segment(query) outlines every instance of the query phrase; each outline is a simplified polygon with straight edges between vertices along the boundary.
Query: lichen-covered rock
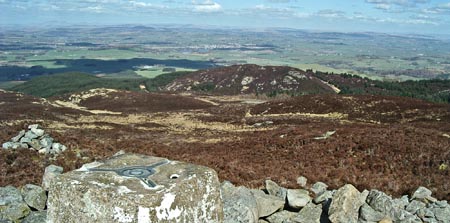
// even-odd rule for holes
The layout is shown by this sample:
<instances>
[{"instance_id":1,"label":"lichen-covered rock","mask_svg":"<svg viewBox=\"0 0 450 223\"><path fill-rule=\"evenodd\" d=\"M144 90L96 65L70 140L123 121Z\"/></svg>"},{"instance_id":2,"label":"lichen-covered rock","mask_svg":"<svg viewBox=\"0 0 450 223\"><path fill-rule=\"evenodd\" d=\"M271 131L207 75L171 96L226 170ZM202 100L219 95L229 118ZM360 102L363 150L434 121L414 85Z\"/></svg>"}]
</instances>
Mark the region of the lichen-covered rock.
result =
<instances>
[{"instance_id":1,"label":"lichen-covered rock","mask_svg":"<svg viewBox=\"0 0 450 223\"><path fill-rule=\"evenodd\" d=\"M382 213L375 210L367 204L365 202L360 209L359 214L360 212L360 219L361 219L368 222L378 222L382 220L386 217L385 214Z\"/></svg>"},{"instance_id":2,"label":"lichen-covered rock","mask_svg":"<svg viewBox=\"0 0 450 223\"><path fill-rule=\"evenodd\" d=\"M63 172L63 167L58 166L54 165L50 165L46 167L45 170L43 177L42 184L43 189L47 191L49 190L50 185L55 178Z\"/></svg>"},{"instance_id":3,"label":"lichen-covered rock","mask_svg":"<svg viewBox=\"0 0 450 223\"><path fill-rule=\"evenodd\" d=\"M361 200L361 194L353 185L347 184L336 191L333 197L329 210L329 218L332 223L357 223L358 220L359 210L363 203Z\"/></svg>"},{"instance_id":4,"label":"lichen-covered rock","mask_svg":"<svg viewBox=\"0 0 450 223\"><path fill-rule=\"evenodd\" d=\"M11 141L14 142L19 142L21 138L25 135L25 130L21 130L15 137L11 138Z\"/></svg>"},{"instance_id":5,"label":"lichen-covered rock","mask_svg":"<svg viewBox=\"0 0 450 223\"><path fill-rule=\"evenodd\" d=\"M271 180L266 180L265 183L265 188L270 195L276 196L284 200L285 198L286 200L287 193L287 189L284 188L279 186L279 185Z\"/></svg>"},{"instance_id":6,"label":"lichen-covered rock","mask_svg":"<svg viewBox=\"0 0 450 223\"><path fill-rule=\"evenodd\" d=\"M332 198L333 194L333 192L331 191L325 191L321 193L315 197L313 201L314 201L314 203L318 204L328 200Z\"/></svg>"},{"instance_id":7,"label":"lichen-covered rock","mask_svg":"<svg viewBox=\"0 0 450 223\"><path fill-rule=\"evenodd\" d=\"M10 186L5 187L0 187L0 219L4 219L12 221L17 221L22 218L26 216L30 213L30 209L24 202L19 190L17 188Z\"/></svg>"},{"instance_id":8,"label":"lichen-covered rock","mask_svg":"<svg viewBox=\"0 0 450 223\"><path fill-rule=\"evenodd\" d=\"M227 223L250 223L257 222L259 216L257 203L255 198L250 190L244 187L236 187L229 182L224 182L221 186L221 190L223 202L224 222Z\"/></svg>"},{"instance_id":9,"label":"lichen-covered rock","mask_svg":"<svg viewBox=\"0 0 450 223\"><path fill-rule=\"evenodd\" d=\"M284 211L277 212L270 216L265 219L270 223L289 223L293 221L291 219L295 217L297 213L293 212L288 212L290 211L282 210Z\"/></svg>"},{"instance_id":10,"label":"lichen-covered rock","mask_svg":"<svg viewBox=\"0 0 450 223\"><path fill-rule=\"evenodd\" d=\"M321 223L322 208L321 205L315 205L311 203L308 203L305 207L301 209L299 213L293 218L292 219L293 222L300 223Z\"/></svg>"},{"instance_id":11,"label":"lichen-covered rock","mask_svg":"<svg viewBox=\"0 0 450 223\"><path fill-rule=\"evenodd\" d=\"M315 193L317 195L322 193L326 191L328 187L329 186L322 182L318 182L314 184L313 184L311 188L311 191Z\"/></svg>"},{"instance_id":12,"label":"lichen-covered rock","mask_svg":"<svg viewBox=\"0 0 450 223\"><path fill-rule=\"evenodd\" d=\"M280 210L284 207L286 201L278 197L266 194L263 191L259 190L251 190L252 193L256 200L259 217L259 218L266 217Z\"/></svg>"},{"instance_id":13,"label":"lichen-covered rock","mask_svg":"<svg viewBox=\"0 0 450 223\"><path fill-rule=\"evenodd\" d=\"M299 189L289 189L287 192L287 199L289 207L296 209L297 209L301 208L305 206L311 201L311 196L310 198L309 193L307 190Z\"/></svg>"},{"instance_id":14,"label":"lichen-covered rock","mask_svg":"<svg viewBox=\"0 0 450 223\"><path fill-rule=\"evenodd\" d=\"M132 154L116 156L102 162L97 162L85 165L80 169L56 176L55 181L50 186L47 208L48 207L47 219L48 223L71 222L137 222L141 223L160 222L223 222L223 209L220 194L219 183L216 172L208 168L161 158Z\"/></svg>"},{"instance_id":15,"label":"lichen-covered rock","mask_svg":"<svg viewBox=\"0 0 450 223\"><path fill-rule=\"evenodd\" d=\"M372 190L367 198L367 203L375 210L382 213L387 216L395 222L420 222L418 218L404 209L403 205L400 207L395 203L391 197L382 192L376 190Z\"/></svg>"},{"instance_id":16,"label":"lichen-covered rock","mask_svg":"<svg viewBox=\"0 0 450 223\"><path fill-rule=\"evenodd\" d=\"M427 197L431 197L432 193L432 191L424 187L420 187L413 193L412 198L413 199L419 199L419 200L427 198Z\"/></svg>"},{"instance_id":17,"label":"lichen-covered rock","mask_svg":"<svg viewBox=\"0 0 450 223\"><path fill-rule=\"evenodd\" d=\"M46 192L40 187L36 185L28 184L21 188L21 193L22 195L24 200L28 206L36 209L41 211L45 209L47 199Z\"/></svg>"},{"instance_id":18,"label":"lichen-covered rock","mask_svg":"<svg viewBox=\"0 0 450 223\"><path fill-rule=\"evenodd\" d=\"M35 212L31 212L28 216L23 219L21 223L42 223L46 222L47 216L47 211L33 211Z\"/></svg>"}]
</instances>

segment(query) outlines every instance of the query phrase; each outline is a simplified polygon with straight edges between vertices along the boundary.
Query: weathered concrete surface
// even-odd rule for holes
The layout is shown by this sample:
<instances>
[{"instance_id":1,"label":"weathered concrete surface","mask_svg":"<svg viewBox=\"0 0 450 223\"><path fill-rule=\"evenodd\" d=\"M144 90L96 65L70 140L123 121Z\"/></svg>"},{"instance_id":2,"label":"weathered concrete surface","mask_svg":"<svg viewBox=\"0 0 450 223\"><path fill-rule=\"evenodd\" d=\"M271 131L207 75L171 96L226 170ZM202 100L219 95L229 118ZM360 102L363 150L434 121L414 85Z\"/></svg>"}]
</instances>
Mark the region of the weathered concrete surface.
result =
<instances>
[{"instance_id":1,"label":"weathered concrete surface","mask_svg":"<svg viewBox=\"0 0 450 223\"><path fill-rule=\"evenodd\" d=\"M223 222L223 209L220 195L219 182L215 171L205 167L153 157L133 154L123 154L101 162L93 163L84 166L78 170L59 175L50 186L48 202L48 223L71 222L115 222L126 223L137 222L141 223L160 222ZM127 167L149 166L160 162L165 163L154 168L155 173L146 178L154 183L155 187L135 177L122 176L112 171L93 171L97 169L115 169Z\"/></svg>"}]
</instances>

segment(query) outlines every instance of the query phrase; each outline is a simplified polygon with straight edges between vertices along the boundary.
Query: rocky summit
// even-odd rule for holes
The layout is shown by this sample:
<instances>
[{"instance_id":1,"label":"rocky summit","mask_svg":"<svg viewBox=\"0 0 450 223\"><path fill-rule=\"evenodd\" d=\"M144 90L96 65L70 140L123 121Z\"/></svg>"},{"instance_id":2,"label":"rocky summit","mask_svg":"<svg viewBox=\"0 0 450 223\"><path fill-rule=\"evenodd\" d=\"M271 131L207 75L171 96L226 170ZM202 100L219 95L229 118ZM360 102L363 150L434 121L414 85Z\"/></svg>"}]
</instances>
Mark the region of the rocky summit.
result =
<instances>
[{"instance_id":1,"label":"rocky summit","mask_svg":"<svg viewBox=\"0 0 450 223\"><path fill-rule=\"evenodd\" d=\"M28 126L28 131L22 130L15 136L11 138L11 140L2 144L2 148L8 150L13 149L11 150L20 149L30 149L38 152L44 154L49 154L56 155L64 151L68 148L66 146L61 144L62 143L55 142L54 138L50 137L38 124L33 124Z\"/></svg>"}]
</instances>

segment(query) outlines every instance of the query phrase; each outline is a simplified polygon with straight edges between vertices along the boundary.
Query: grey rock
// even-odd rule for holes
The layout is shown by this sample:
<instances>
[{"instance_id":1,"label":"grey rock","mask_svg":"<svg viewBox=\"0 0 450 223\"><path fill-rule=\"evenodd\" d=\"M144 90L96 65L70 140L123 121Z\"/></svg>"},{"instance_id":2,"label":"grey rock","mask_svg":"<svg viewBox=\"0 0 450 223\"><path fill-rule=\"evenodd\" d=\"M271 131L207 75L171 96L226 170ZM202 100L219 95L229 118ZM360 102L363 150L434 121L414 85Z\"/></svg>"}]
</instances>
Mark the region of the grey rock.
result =
<instances>
[{"instance_id":1,"label":"grey rock","mask_svg":"<svg viewBox=\"0 0 450 223\"><path fill-rule=\"evenodd\" d=\"M51 148L52 145L54 140L52 137L43 137L40 141L41 146L44 148Z\"/></svg>"},{"instance_id":2,"label":"grey rock","mask_svg":"<svg viewBox=\"0 0 450 223\"><path fill-rule=\"evenodd\" d=\"M450 222L450 206L446 206L448 207L441 208L435 207L436 208L431 208L431 211L434 215L436 220L440 223L446 223Z\"/></svg>"},{"instance_id":3,"label":"grey rock","mask_svg":"<svg viewBox=\"0 0 450 223\"><path fill-rule=\"evenodd\" d=\"M416 213L417 216L421 218L421 219L425 221L425 219L435 219L435 215L433 211L431 209L425 208L427 209L419 209Z\"/></svg>"},{"instance_id":4,"label":"grey rock","mask_svg":"<svg viewBox=\"0 0 450 223\"><path fill-rule=\"evenodd\" d=\"M43 174L42 186L44 190L48 191L49 188L52 182L58 175L62 174L63 170L63 168L59 166L51 165L50 165L45 168L44 176Z\"/></svg>"},{"instance_id":5,"label":"grey rock","mask_svg":"<svg viewBox=\"0 0 450 223\"><path fill-rule=\"evenodd\" d=\"M334 223L357 223L359 214L359 209L363 204L361 200L361 194L353 185L347 184L336 191L334 195L328 212L329 214L329 219Z\"/></svg>"},{"instance_id":6,"label":"grey rock","mask_svg":"<svg viewBox=\"0 0 450 223\"><path fill-rule=\"evenodd\" d=\"M297 183L300 187L305 188L307 183L307 178L303 176L301 176L297 178Z\"/></svg>"},{"instance_id":7,"label":"grey rock","mask_svg":"<svg viewBox=\"0 0 450 223\"><path fill-rule=\"evenodd\" d=\"M39 140L35 139L32 139L30 143L27 144L35 150L40 150L42 148Z\"/></svg>"},{"instance_id":8,"label":"grey rock","mask_svg":"<svg viewBox=\"0 0 450 223\"><path fill-rule=\"evenodd\" d=\"M303 189L291 189L287 190L287 199L289 207L296 209L302 208L303 207L307 205L311 200L311 198L308 191Z\"/></svg>"},{"instance_id":9,"label":"grey rock","mask_svg":"<svg viewBox=\"0 0 450 223\"><path fill-rule=\"evenodd\" d=\"M29 139L32 140L30 139L35 139L39 137L31 131L28 131L26 132L24 137Z\"/></svg>"},{"instance_id":10,"label":"grey rock","mask_svg":"<svg viewBox=\"0 0 450 223\"><path fill-rule=\"evenodd\" d=\"M431 190L428 189L424 187L420 187L413 193L412 198L413 199L417 199L421 200L425 199L429 197L431 197L432 193Z\"/></svg>"},{"instance_id":11,"label":"grey rock","mask_svg":"<svg viewBox=\"0 0 450 223\"><path fill-rule=\"evenodd\" d=\"M22 137L20 140L20 143L28 143L26 144L31 143L31 139L26 137Z\"/></svg>"},{"instance_id":12,"label":"grey rock","mask_svg":"<svg viewBox=\"0 0 450 223\"><path fill-rule=\"evenodd\" d=\"M277 212L270 216L265 219L270 223L292 223L292 221L291 219L298 213L292 212L288 212L290 211L282 210L284 211Z\"/></svg>"},{"instance_id":13,"label":"grey rock","mask_svg":"<svg viewBox=\"0 0 450 223\"><path fill-rule=\"evenodd\" d=\"M391 197L382 192L376 190L372 190L367 198L367 203L375 210L384 214L394 221L395 222L417 222L417 218L412 214L407 211L400 208L396 204Z\"/></svg>"},{"instance_id":14,"label":"grey rock","mask_svg":"<svg viewBox=\"0 0 450 223\"><path fill-rule=\"evenodd\" d=\"M432 204L436 207L444 208L449 207L449 205L447 201L443 200L444 201L438 201Z\"/></svg>"},{"instance_id":15,"label":"grey rock","mask_svg":"<svg viewBox=\"0 0 450 223\"><path fill-rule=\"evenodd\" d=\"M3 206L16 203L22 203L23 201L22 195L18 189L12 186L8 186L4 187L0 187L0 206Z\"/></svg>"},{"instance_id":16,"label":"grey rock","mask_svg":"<svg viewBox=\"0 0 450 223\"><path fill-rule=\"evenodd\" d=\"M300 210L300 211L293 219L292 217L292 221L298 223L320 223L321 221L322 209L321 205L317 205L310 203Z\"/></svg>"},{"instance_id":17,"label":"grey rock","mask_svg":"<svg viewBox=\"0 0 450 223\"><path fill-rule=\"evenodd\" d=\"M315 197L313 201L314 201L314 203L318 204L328 200L332 198L333 194L331 191L324 191L324 192Z\"/></svg>"},{"instance_id":18,"label":"grey rock","mask_svg":"<svg viewBox=\"0 0 450 223\"><path fill-rule=\"evenodd\" d=\"M403 196L401 198L393 199L393 204L394 208L400 209L404 209L408 206L409 202L409 199L407 195Z\"/></svg>"},{"instance_id":19,"label":"grey rock","mask_svg":"<svg viewBox=\"0 0 450 223\"><path fill-rule=\"evenodd\" d=\"M18 134L18 135L12 138L11 139L12 142L19 142L21 138L25 135L25 130L21 130Z\"/></svg>"},{"instance_id":20,"label":"grey rock","mask_svg":"<svg viewBox=\"0 0 450 223\"><path fill-rule=\"evenodd\" d=\"M33 211L35 212L31 212L28 216L23 219L21 223L42 223L46 222L47 218L47 212L45 211Z\"/></svg>"},{"instance_id":21,"label":"grey rock","mask_svg":"<svg viewBox=\"0 0 450 223\"><path fill-rule=\"evenodd\" d=\"M265 183L265 188L269 194L270 195L276 196L284 200L285 198L286 200L287 193L287 189L281 187L277 184L271 180L266 180Z\"/></svg>"},{"instance_id":22,"label":"grey rock","mask_svg":"<svg viewBox=\"0 0 450 223\"><path fill-rule=\"evenodd\" d=\"M327 190L328 187L329 186L322 182L318 182L314 184L313 184L311 188L311 191L315 193L317 195L322 193Z\"/></svg>"},{"instance_id":23,"label":"grey rock","mask_svg":"<svg viewBox=\"0 0 450 223\"><path fill-rule=\"evenodd\" d=\"M259 190L251 190L252 193L256 200L259 217L259 218L266 217L280 210L284 207L285 203L285 200L275 196L265 194L263 191Z\"/></svg>"},{"instance_id":24,"label":"grey rock","mask_svg":"<svg viewBox=\"0 0 450 223\"><path fill-rule=\"evenodd\" d=\"M30 130L34 128L37 129L41 128L42 127L38 124L32 124L28 126L29 131Z\"/></svg>"},{"instance_id":25,"label":"grey rock","mask_svg":"<svg viewBox=\"0 0 450 223\"><path fill-rule=\"evenodd\" d=\"M378 222L385 218L385 214L382 213L375 210L369 205L365 203L361 206L359 213L360 218L366 221L371 222Z\"/></svg>"},{"instance_id":26,"label":"grey rock","mask_svg":"<svg viewBox=\"0 0 450 223\"><path fill-rule=\"evenodd\" d=\"M57 154L62 152L66 150L68 148L60 143L53 143L50 151L51 154Z\"/></svg>"},{"instance_id":27,"label":"grey rock","mask_svg":"<svg viewBox=\"0 0 450 223\"><path fill-rule=\"evenodd\" d=\"M5 149L12 149L13 145L13 143L11 142L6 142L2 144L2 148Z\"/></svg>"},{"instance_id":28,"label":"grey rock","mask_svg":"<svg viewBox=\"0 0 450 223\"><path fill-rule=\"evenodd\" d=\"M41 211L45 209L47 198L46 193L40 186L29 184L27 184L21 188L21 192L24 200L27 204L28 206L36 209Z\"/></svg>"},{"instance_id":29,"label":"grey rock","mask_svg":"<svg viewBox=\"0 0 450 223\"><path fill-rule=\"evenodd\" d=\"M51 149L47 148L43 148L37 151L41 154L45 154L49 153L49 150Z\"/></svg>"},{"instance_id":30,"label":"grey rock","mask_svg":"<svg viewBox=\"0 0 450 223\"><path fill-rule=\"evenodd\" d=\"M44 135L45 131L44 133L44 130L37 128L31 128L30 132L31 130L31 132L39 137Z\"/></svg>"},{"instance_id":31,"label":"grey rock","mask_svg":"<svg viewBox=\"0 0 450 223\"><path fill-rule=\"evenodd\" d=\"M259 218L258 208L256 200L250 190L244 187L235 187L229 183L221 184L221 192L223 201L224 223L250 223L257 222Z\"/></svg>"},{"instance_id":32,"label":"grey rock","mask_svg":"<svg viewBox=\"0 0 450 223\"><path fill-rule=\"evenodd\" d=\"M1 218L6 220L17 221L22 218L28 215L31 211L29 207L24 202L19 190L17 188L10 186L5 187L0 187L0 214Z\"/></svg>"},{"instance_id":33,"label":"grey rock","mask_svg":"<svg viewBox=\"0 0 450 223\"><path fill-rule=\"evenodd\" d=\"M412 214L416 214L419 209L424 209L426 206L426 204L420 201L418 201L414 200L410 202L406 208L406 212L407 211Z\"/></svg>"}]
</instances>

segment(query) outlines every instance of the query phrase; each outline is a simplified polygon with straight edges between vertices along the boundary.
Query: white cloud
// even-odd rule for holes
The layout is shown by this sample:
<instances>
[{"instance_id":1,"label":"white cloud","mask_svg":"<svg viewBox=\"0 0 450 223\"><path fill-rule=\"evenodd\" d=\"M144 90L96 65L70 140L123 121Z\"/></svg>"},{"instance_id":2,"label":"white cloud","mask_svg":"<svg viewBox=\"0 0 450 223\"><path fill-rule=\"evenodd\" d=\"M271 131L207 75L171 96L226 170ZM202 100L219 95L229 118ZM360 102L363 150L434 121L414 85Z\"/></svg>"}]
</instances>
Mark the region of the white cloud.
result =
<instances>
[{"instance_id":1,"label":"white cloud","mask_svg":"<svg viewBox=\"0 0 450 223\"><path fill-rule=\"evenodd\" d=\"M219 4L210 0L207 0L201 3L196 2L198 1L193 1L192 3L194 7L194 11L201 12L215 12L220 11L222 10L222 6Z\"/></svg>"}]
</instances>

